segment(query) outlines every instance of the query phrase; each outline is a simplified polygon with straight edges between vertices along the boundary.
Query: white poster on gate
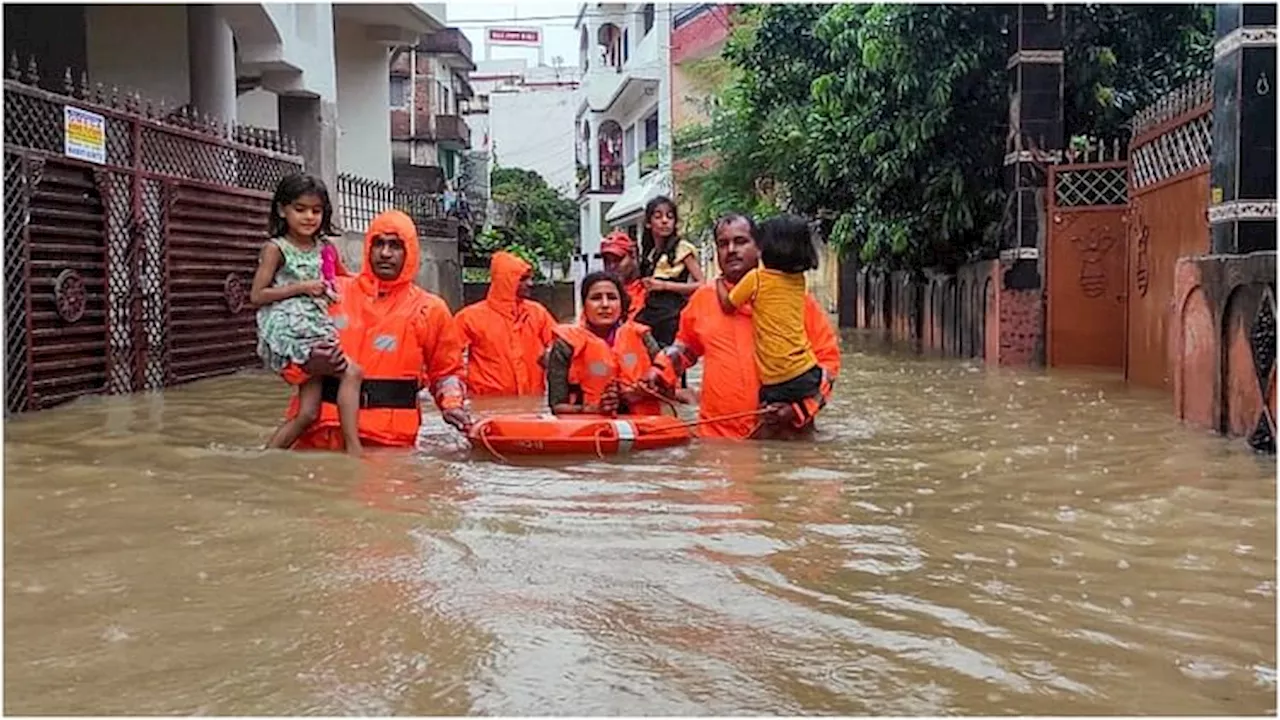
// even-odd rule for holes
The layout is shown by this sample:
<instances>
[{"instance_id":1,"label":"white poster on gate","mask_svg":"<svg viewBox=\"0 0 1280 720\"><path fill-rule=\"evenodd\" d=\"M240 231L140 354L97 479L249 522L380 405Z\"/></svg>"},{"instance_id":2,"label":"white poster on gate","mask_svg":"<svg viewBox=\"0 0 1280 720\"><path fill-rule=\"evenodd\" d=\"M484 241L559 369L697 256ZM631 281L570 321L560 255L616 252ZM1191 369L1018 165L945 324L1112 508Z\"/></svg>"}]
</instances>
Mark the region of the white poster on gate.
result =
<instances>
[{"instance_id":1,"label":"white poster on gate","mask_svg":"<svg viewBox=\"0 0 1280 720\"><path fill-rule=\"evenodd\" d=\"M99 164L106 164L105 131L105 119L102 115L83 110L69 105L64 107L64 156Z\"/></svg>"}]
</instances>

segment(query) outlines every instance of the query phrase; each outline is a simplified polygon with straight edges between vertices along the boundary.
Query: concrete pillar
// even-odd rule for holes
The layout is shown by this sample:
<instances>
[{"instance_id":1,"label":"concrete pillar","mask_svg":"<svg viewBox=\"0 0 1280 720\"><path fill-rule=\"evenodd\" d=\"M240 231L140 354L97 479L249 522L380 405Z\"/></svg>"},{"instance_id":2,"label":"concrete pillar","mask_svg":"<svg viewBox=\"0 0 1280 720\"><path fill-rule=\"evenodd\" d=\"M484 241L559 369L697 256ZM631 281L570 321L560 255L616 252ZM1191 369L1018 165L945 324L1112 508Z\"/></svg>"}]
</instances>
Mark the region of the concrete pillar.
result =
<instances>
[{"instance_id":1,"label":"concrete pillar","mask_svg":"<svg viewBox=\"0 0 1280 720\"><path fill-rule=\"evenodd\" d=\"M1007 66L1011 101L1004 171L1006 188L1010 194L1001 249L1000 300L998 304L999 354L988 361L1002 365L1041 365L1044 359L1043 259L1047 236L1046 176L1035 164L1043 156L1060 156L1064 145L1063 110L1063 14L1066 9L1061 5L1027 4L1014 7Z\"/></svg>"},{"instance_id":2,"label":"concrete pillar","mask_svg":"<svg viewBox=\"0 0 1280 720\"><path fill-rule=\"evenodd\" d=\"M337 108L335 102L315 97L281 95L278 99L279 121L280 131L295 140L304 162L305 171L320 177L329 188L334 204L339 203L336 196L337 178Z\"/></svg>"},{"instance_id":3,"label":"concrete pillar","mask_svg":"<svg viewBox=\"0 0 1280 720\"><path fill-rule=\"evenodd\" d=\"M590 181L589 192L598 192L601 186L600 181L600 165L601 161L600 148L600 124L599 115L589 109L587 114L590 130L590 140L588 146L588 154Z\"/></svg>"},{"instance_id":4,"label":"concrete pillar","mask_svg":"<svg viewBox=\"0 0 1280 720\"><path fill-rule=\"evenodd\" d=\"M1231 4L1216 4L1216 37L1214 57L1214 112L1209 216L1213 254L1242 254L1276 249L1276 104L1277 78L1276 41L1277 7L1273 4Z\"/></svg>"},{"instance_id":5,"label":"concrete pillar","mask_svg":"<svg viewBox=\"0 0 1280 720\"><path fill-rule=\"evenodd\" d=\"M236 119L236 77L233 34L230 26L219 14L215 5L188 5L187 10L187 21L189 76L191 104L200 112L209 114L225 124Z\"/></svg>"},{"instance_id":6,"label":"concrete pillar","mask_svg":"<svg viewBox=\"0 0 1280 720\"><path fill-rule=\"evenodd\" d=\"M671 80L671 46L670 42L672 21L676 6L668 3L662 11L655 11L655 25L652 31L657 34L658 52L662 81L659 87L658 120L659 135L658 139L659 159L659 171L668 175L672 172L673 149L672 144L672 128L673 124L672 109L673 84ZM643 145L643 137L637 137L637 145Z\"/></svg>"}]
</instances>

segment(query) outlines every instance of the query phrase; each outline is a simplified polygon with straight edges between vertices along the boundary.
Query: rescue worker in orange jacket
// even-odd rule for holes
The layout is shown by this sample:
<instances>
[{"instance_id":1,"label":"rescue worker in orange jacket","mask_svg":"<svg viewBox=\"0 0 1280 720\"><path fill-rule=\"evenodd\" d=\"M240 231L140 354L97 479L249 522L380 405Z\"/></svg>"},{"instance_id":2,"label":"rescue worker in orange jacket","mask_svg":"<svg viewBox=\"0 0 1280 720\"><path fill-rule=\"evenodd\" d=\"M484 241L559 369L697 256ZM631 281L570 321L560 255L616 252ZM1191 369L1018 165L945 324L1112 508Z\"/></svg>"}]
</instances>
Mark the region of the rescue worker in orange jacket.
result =
<instances>
[{"instance_id":1,"label":"rescue worker in orange jacket","mask_svg":"<svg viewBox=\"0 0 1280 720\"><path fill-rule=\"evenodd\" d=\"M338 301L329 310L338 329L339 348L317 347L306 364L293 372L331 372L340 368L348 356L365 370L358 424L361 441L368 446L414 447L420 426L419 390L428 389L447 423L465 432L472 422L464 407L465 391L461 378L463 337L443 300L413 284L421 249L413 221L401 211L389 210L375 217L367 230L364 244L365 262L357 276L337 278ZM320 415L295 444L294 449L340 449L343 443L335 404L336 386L326 385ZM298 401L296 394L287 412L290 417L297 413Z\"/></svg>"},{"instance_id":2,"label":"rescue worker in orange jacket","mask_svg":"<svg viewBox=\"0 0 1280 720\"><path fill-rule=\"evenodd\" d=\"M520 396L541 394L545 388L545 375L541 360L553 338L552 331L557 321L542 304L529 299L533 281L532 266L512 253L500 251L493 254L490 264L490 285L486 299L462 309L455 318L467 345L466 381L469 394L473 396Z\"/></svg>"},{"instance_id":3,"label":"rescue worker in orange jacket","mask_svg":"<svg viewBox=\"0 0 1280 720\"><path fill-rule=\"evenodd\" d=\"M640 275L640 269L637 245L633 239L623 231L615 230L602 240L600 251L605 271L614 274L622 281L630 302L627 319L632 321L643 308L647 297L647 290Z\"/></svg>"},{"instance_id":4,"label":"rescue worker in orange jacket","mask_svg":"<svg viewBox=\"0 0 1280 720\"><path fill-rule=\"evenodd\" d=\"M824 375L819 395L802 403L770 405L761 417L742 417L758 407L759 380L753 353L754 343L749 305L728 316L721 309L714 284L696 290L681 314L675 342L656 357L653 368L646 372L644 383L654 388L673 388L679 375L702 359L704 363L699 414L701 421L727 416L738 416L699 425L699 435L705 438L741 439L770 437L783 438L808 435L813 429L813 419L831 396L832 383L841 369L838 339L825 312L812 296L806 296L804 315L805 330ZM717 262L730 287L760 262L754 223L744 215L732 214L719 218L714 227Z\"/></svg>"},{"instance_id":5,"label":"rescue worker in orange jacket","mask_svg":"<svg viewBox=\"0 0 1280 720\"><path fill-rule=\"evenodd\" d=\"M660 349L646 326L627 320L630 300L620 279L607 272L594 272L584 277L581 287L582 315L579 323L555 327L555 338L547 354L547 381L548 405L554 414L625 414L648 415L663 413L663 403L637 386L639 381Z\"/></svg>"}]
</instances>

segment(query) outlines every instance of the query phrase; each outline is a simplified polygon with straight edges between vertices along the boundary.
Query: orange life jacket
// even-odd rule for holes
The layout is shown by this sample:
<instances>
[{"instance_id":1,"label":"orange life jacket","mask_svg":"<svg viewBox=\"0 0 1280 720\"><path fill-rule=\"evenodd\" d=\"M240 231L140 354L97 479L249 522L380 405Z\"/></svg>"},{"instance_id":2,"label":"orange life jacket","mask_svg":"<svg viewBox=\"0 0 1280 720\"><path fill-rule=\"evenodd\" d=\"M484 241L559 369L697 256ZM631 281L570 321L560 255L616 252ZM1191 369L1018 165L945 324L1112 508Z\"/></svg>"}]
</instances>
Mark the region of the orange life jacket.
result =
<instances>
[{"instance_id":1,"label":"orange life jacket","mask_svg":"<svg viewBox=\"0 0 1280 720\"><path fill-rule=\"evenodd\" d=\"M518 286L523 275L533 268L525 261L509 252L495 252L490 262L490 286L486 299L463 308L455 317L468 345L466 376L468 390L472 396L514 396L542 394L545 390L545 372L539 361L552 339L552 329L556 323L550 312L539 302L518 298Z\"/></svg>"},{"instance_id":2,"label":"orange life jacket","mask_svg":"<svg viewBox=\"0 0 1280 720\"><path fill-rule=\"evenodd\" d=\"M617 380L625 387L635 384L653 364L643 338L650 332L647 326L629 320L618 327L612 347L603 339L581 324L561 324L554 329L555 336L569 344L573 351L568 374L568 382L581 388L584 403L597 405L604 391L612 381ZM662 415L664 405L655 398L634 403L629 409L631 415Z\"/></svg>"},{"instance_id":3,"label":"orange life jacket","mask_svg":"<svg viewBox=\"0 0 1280 720\"><path fill-rule=\"evenodd\" d=\"M633 320L636 316L644 307L647 297L648 292L643 283L642 279L637 278L627 283L625 289L630 301L630 305L627 320Z\"/></svg>"},{"instance_id":4,"label":"orange life jacket","mask_svg":"<svg viewBox=\"0 0 1280 720\"><path fill-rule=\"evenodd\" d=\"M363 369L362 406L357 417L360 437L373 445L411 447L415 444L421 421L416 392L426 386L442 410L463 406L464 390L461 380L463 337L443 300L413 283L421 253L415 225L406 214L392 210L378 215L371 223L365 237L363 268L357 276L336 279L339 298L328 310L337 328L341 350ZM295 448L341 449L342 445L337 407L333 402L337 381L326 377L326 401L322 403L319 418L295 444ZM384 234L396 234L406 246L405 264L398 278L387 282L374 276L368 258L374 239ZM287 414L290 418L297 414L298 400L295 395Z\"/></svg>"}]
</instances>

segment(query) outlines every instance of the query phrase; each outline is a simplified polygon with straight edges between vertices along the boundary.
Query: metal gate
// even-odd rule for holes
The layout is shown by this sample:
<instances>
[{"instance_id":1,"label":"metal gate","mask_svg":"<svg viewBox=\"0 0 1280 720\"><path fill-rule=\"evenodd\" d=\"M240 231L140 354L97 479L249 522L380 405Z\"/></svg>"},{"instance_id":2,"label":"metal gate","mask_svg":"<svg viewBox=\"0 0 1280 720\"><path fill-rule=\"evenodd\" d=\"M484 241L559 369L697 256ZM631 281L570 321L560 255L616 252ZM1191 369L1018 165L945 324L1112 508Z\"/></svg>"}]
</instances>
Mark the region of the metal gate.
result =
<instances>
[{"instance_id":1,"label":"metal gate","mask_svg":"<svg viewBox=\"0 0 1280 720\"><path fill-rule=\"evenodd\" d=\"M1050 166L1048 181L1048 229L1046 262L1046 361L1050 367L1076 366L1122 369L1125 349L1126 279L1127 161L1117 160Z\"/></svg>"},{"instance_id":2,"label":"metal gate","mask_svg":"<svg viewBox=\"0 0 1280 720\"><path fill-rule=\"evenodd\" d=\"M85 394L134 392L234 371L254 364L246 297L258 247L265 238L270 193L281 177L302 168L301 159L286 152L279 135L164 114L134 97L107 99L83 82L63 96L36 88L34 74L4 81L5 239L5 413L45 408ZM71 117L88 118L90 133L98 132L100 157L82 159L68 150Z\"/></svg>"}]
</instances>

